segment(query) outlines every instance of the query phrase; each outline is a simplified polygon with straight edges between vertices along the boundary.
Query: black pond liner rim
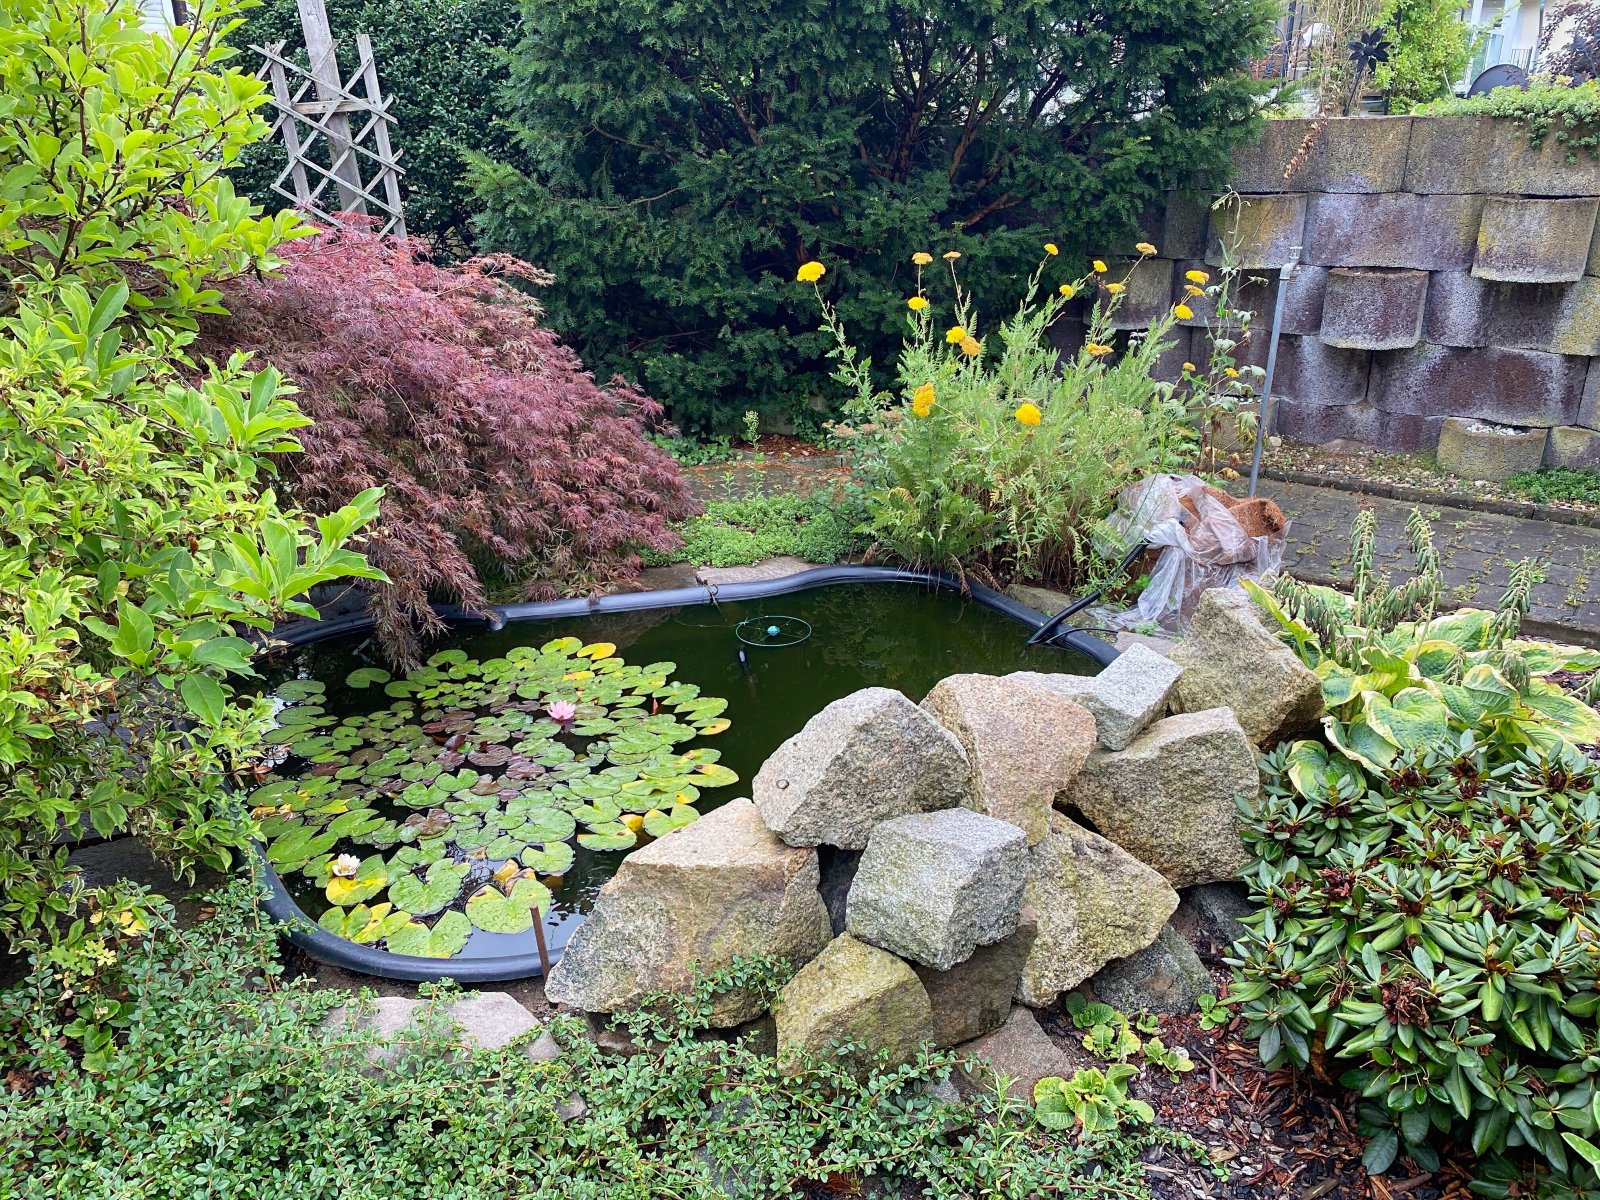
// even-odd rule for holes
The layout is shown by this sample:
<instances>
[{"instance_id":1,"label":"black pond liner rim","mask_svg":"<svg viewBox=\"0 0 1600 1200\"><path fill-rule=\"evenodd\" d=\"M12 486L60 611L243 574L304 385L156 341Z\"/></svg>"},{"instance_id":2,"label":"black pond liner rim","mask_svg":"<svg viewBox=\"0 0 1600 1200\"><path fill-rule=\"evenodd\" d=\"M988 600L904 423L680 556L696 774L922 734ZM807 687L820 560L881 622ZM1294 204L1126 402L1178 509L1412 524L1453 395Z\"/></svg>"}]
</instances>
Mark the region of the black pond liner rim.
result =
<instances>
[{"instance_id":1,"label":"black pond liner rim","mask_svg":"<svg viewBox=\"0 0 1600 1200\"><path fill-rule=\"evenodd\" d=\"M499 629L508 623L680 607L714 602L762 599L839 583L919 583L960 592L963 583L947 573L898 568L849 565L815 568L776 579L607 595L598 597L491 606L492 618L455 606L437 606L436 612L451 624ZM543 970L537 953L475 958L427 958L402 955L352 942L325 931L299 908L266 856L264 845L255 843L256 876L264 891L266 912L285 926L285 935L294 946L313 959L361 974L387 979L416 982L450 979L467 984L504 982L539 977ZM272 635L277 643L297 647L372 628L375 621L363 613L324 621L301 621L282 626ZM995 590L969 580L965 589L973 600L1008 616L1037 632L1050 618ZM1086 656L1104 669L1118 656L1110 644L1078 630L1063 630L1051 640ZM583 921L566 921L554 932L546 925L548 957L553 967L573 933Z\"/></svg>"}]
</instances>

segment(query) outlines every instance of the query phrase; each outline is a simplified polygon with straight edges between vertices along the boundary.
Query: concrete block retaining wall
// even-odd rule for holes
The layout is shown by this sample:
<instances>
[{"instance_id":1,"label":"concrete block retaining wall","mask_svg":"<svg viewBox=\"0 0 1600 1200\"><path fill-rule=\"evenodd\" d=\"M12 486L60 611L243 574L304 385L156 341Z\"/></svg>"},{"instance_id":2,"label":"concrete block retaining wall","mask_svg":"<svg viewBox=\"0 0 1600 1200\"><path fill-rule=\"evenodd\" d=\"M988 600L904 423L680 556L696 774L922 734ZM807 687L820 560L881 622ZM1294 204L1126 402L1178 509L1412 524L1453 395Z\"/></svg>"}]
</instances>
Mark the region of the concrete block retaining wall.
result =
<instances>
[{"instance_id":1,"label":"concrete block retaining wall","mask_svg":"<svg viewBox=\"0 0 1600 1200\"><path fill-rule=\"evenodd\" d=\"M1362 118L1270 121L1257 141L1235 154L1234 198L1214 208L1195 196L1176 196L1143 230L1162 255L1140 266L1117 326L1143 328L1165 304L1182 298L1185 271L1220 265L1223 239L1238 239L1237 262L1265 279L1240 287L1234 303L1254 313L1243 361L1264 364L1279 269L1299 249L1286 300L1275 392L1278 432L1302 441L1356 440L1394 451L1434 451L1447 417L1564 431L1550 437L1545 461L1571 456L1563 447L1600 445L1600 237L1600 159L1554 141L1532 147L1525 129L1498 117ZM1198 363L1206 354L1203 329L1217 325L1204 300L1191 300L1196 315L1176 331L1182 354Z\"/></svg>"}]
</instances>

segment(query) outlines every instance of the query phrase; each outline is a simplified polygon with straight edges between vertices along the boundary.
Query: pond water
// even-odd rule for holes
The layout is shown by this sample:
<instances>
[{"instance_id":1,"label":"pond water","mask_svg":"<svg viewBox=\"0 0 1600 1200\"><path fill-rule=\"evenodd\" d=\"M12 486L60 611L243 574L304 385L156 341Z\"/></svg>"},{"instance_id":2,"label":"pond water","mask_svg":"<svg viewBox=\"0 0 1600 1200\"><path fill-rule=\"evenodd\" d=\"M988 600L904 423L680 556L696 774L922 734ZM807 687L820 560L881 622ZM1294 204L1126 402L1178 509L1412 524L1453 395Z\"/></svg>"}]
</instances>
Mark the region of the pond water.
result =
<instances>
[{"instance_id":1,"label":"pond water","mask_svg":"<svg viewBox=\"0 0 1600 1200\"><path fill-rule=\"evenodd\" d=\"M574 661L609 673L602 676L637 683L638 669L650 665L658 682L663 667L671 666L669 684L636 708L608 710L633 722L659 709L672 741L658 751L644 745L641 755L687 755L709 771L711 760L737 775L734 783L720 770L691 800L691 817L748 792L752 777L771 752L828 703L866 686L890 686L918 701L943 677L964 671L997 674L1026 669L1094 674L1099 666L1073 650L1026 645L1027 628L1008 616L949 591L908 583L834 584L768 599L575 618L511 622L497 632L467 625L440 643L437 649L465 651L469 664L444 662L431 673L471 672L485 662L508 670L549 657L554 639L572 638L559 653L579 655L578 646L611 645L604 662ZM408 775L373 784L350 766L340 787L353 806L371 809L366 825L422 820L417 810L437 801L399 795L423 768L422 787L443 769L442 780L462 780L461 769L480 773L476 793L462 790L443 803L453 812L481 812L516 796L515 787L549 786L552 778L642 757L606 751L607 709L585 708L576 721L560 725L549 718L549 697L506 704L454 704L420 695L408 698L385 693L383 678L373 671L377 686L351 687L346 681L354 671L382 666L375 646L365 634L340 637L295 650L275 664L271 687L292 680L316 680L323 691L301 699L324 710L314 737L338 730L331 723L368 715L368 729L404 726L419 742L405 761ZM452 869L461 872L460 894L439 917L463 910L470 890L486 887L503 860L492 857L495 814L457 816L477 832L466 851L449 839L378 845L376 853L400 851L405 862L387 861L390 883L401 873L416 872L405 895L417 899L421 872L432 864L413 847L428 844L442 861L440 887ZM614 874L626 851L575 846L568 866L564 847L556 858L561 874L537 874L537 881L551 890L545 926L552 946L559 947L592 904L597 890ZM533 932L488 932L476 920L457 957L472 959L533 952ZM328 868L311 877L292 866L279 870L292 897L309 917L320 918L331 909ZM305 781L320 773L320 786L333 787L335 770L349 765L350 744L339 742L319 767L292 753L278 766L277 777ZM560 807L578 811L591 832L585 841L598 846L615 824L596 825L594 810L559 786ZM516 731L497 748L475 740L493 712L516 719ZM539 759L555 767L532 766L506 746L526 748L529 725L556 751ZM326 857L346 853L377 864L374 843L341 838L330 847L316 846ZM684 811L667 798L650 805L655 826ZM377 749L363 749L368 763L387 744L398 764L404 756L379 731ZM526 772L555 771L533 782L513 781L519 761ZM271 832L279 835L303 819L298 813L281 819ZM746 645L734 631L744 621L746 637L777 644ZM671 692L675 684L698 689L698 697L672 704L689 691ZM557 657L552 679L571 679L560 671L575 664ZM352 891L371 906L387 898L381 888L368 896ZM704 697L726 699L725 711L703 704ZM510 771L498 784L511 790L493 791L496 772ZM530 846L524 861L539 861L539 848ZM295 704L282 714L290 734ZM572 838L571 822L551 835ZM438 923L434 914L419 917L420 924ZM637 845L649 840L649 831L640 829ZM418 901L413 910L428 910L431 905ZM450 918L464 931L466 924L459 916ZM463 754L485 761L462 763Z\"/></svg>"}]
</instances>

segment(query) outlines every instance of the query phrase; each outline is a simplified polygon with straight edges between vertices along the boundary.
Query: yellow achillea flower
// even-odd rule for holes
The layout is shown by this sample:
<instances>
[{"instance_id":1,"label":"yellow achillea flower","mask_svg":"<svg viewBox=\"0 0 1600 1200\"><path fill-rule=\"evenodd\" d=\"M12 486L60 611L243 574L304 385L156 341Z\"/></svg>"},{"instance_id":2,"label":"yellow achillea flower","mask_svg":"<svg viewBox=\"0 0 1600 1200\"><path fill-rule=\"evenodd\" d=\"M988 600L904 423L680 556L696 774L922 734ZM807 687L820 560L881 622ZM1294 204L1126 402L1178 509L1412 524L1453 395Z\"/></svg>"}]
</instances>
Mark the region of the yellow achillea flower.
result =
<instances>
[{"instance_id":1,"label":"yellow achillea flower","mask_svg":"<svg viewBox=\"0 0 1600 1200\"><path fill-rule=\"evenodd\" d=\"M967 332L961 325L956 325L947 330L945 337L947 344L953 345L957 345L961 343L963 339L967 337Z\"/></svg>"},{"instance_id":2,"label":"yellow achillea flower","mask_svg":"<svg viewBox=\"0 0 1600 1200\"><path fill-rule=\"evenodd\" d=\"M1197 370L1195 364L1188 362L1184 362L1182 365L1182 370L1192 373Z\"/></svg>"},{"instance_id":3,"label":"yellow achillea flower","mask_svg":"<svg viewBox=\"0 0 1600 1200\"><path fill-rule=\"evenodd\" d=\"M1044 243L1044 249L1047 254L1052 257L1057 256L1059 252L1057 245L1050 242Z\"/></svg>"},{"instance_id":4,"label":"yellow achillea flower","mask_svg":"<svg viewBox=\"0 0 1600 1200\"><path fill-rule=\"evenodd\" d=\"M1083 348L1093 357L1101 357L1113 353L1114 347L1107 345L1090 342Z\"/></svg>"},{"instance_id":5,"label":"yellow achillea flower","mask_svg":"<svg viewBox=\"0 0 1600 1200\"><path fill-rule=\"evenodd\" d=\"M1204 289L1191 284L1185 287L1185 294L1190 297L1199 297L1205 294Z\"/></svg>"},{"instance_id":6,"label":"yellow achillea flower","mask_svg":"<svg viewBox=\"0 0 1600 1200\"><path fill-rule=\"evenodd\" d=\"M1097 273L1103 273L1108 270L1108 266L1104 261L1096 259L1092 262L1093 270Z\"/></svg>"},{"instance_id":7,"label":"yellow achillea flower","mask_svg":"<svg viewBox=\"0 0 1600 1200\"><path fill-rule=\"evenodd\" d=\"M796 277L798 282L814 282L820 279L825 272L825 267L819 261L808 261L799 267Z\"/></svg>"},{"instance_id":8,"label":"yellow achillea flower","mask_svg":"<svg viewBox=\"0 0 1600 1200\"><path fill-rule=\"evenodd\" d=\"M961 252L952 250L944 253L943 258L947 261L953 262L961 257Z\"/></svg>"},{"instance_id":9,"label":"yellow achillea flower","mask_svg":"<svg viewBox=\"0 0 1600 1200\"><path fill-rule=\"evenodd\" d=\"M1209 281L1209 276L1207 272L1196 269L1185 272L1185 278L1195 284L1203 284Z\"/></svg>"},{"instance_id":10,"label":"yellow achillea flower","mask_svg":"<svg viewBox=\"0 0 1600 1200\"><path fill-rule=\"evenodd\" d=\"M1194 315L1193 311L1187 304L1179 303L1173 309L1175 316L1182 320L1192 319Z\"/></svg>"},{"instance_id":11,"label":"yellow achillea flower","mask_svg":"<svg viewBox=\"0 0 1600 1200\"><path fill-rule=\"evenodd\" d=\"M981 343L975 338L969 335L962 339L960 343L960 348L965 355L969 357L976 357L981 353L982 349Z\"/></svg>"},{"instance_id":12,"label":"yellow achillea flower","mask_svg":"<svg viewBox=\"0 0 1600 1200\"><path fill-rule=\"evenodd\" d=\"M915 312L921 311L927 307L928 302L923 296L914 296L907 300L908 307Z\"/></svg>"},{"instance_id":13,"label":"yellow achillea flower","mask_svg":"<svg viewBox=\"0 0 1600 1200\"><path fill-rule=\"evenodd\" d=\"M1231 379L1235 379L1239 377L1239 371L1231 366L1225 369L1226 376Z\"/></svg>"},{"instance_id":14,"label":"yellow achillea flower","mask_svg":"<svg viewBox=\"0 0 1600 1200\"><path fill-rule=\"evenodd\" d=\"M930 383L925 383L914 391L912 409L914 415L920 418L928 416L934 403L935 397L934 386Z\"/></svg>"},{"instance_id":15,"label":"yellow achillea flower","mask_svg":"<svg viewBox=\"0 0 1600 1200\"><path fill-rule=\"evenodd\" d=\"M933 260L931 254L924 252L917 252L912 257L913 263L919 266L924 266L930 264Z\"/></svg>"},{"instance_id":16,"label":"yellow achillea flower","mask_svg":"<svg viewBox=\"0 0 1600 1200\"><path fill-rule=\"evenodd\" d=\"M1140 242L1135 244L1135 248L1141 255L1150 256L1157 254L1157 249L1153 244L1146 242Z\"/></svg>"},{"instance_id":17,"label":"yellow achillea flower","mask_svg":"<svg viewBox=\"0 0 1600 1200\"><path fill-rule=\"evenodd\" d=\"M1117 282L1113 282L1106 285L1106 290L1113 295L1121 295L1126 289L1125 283Z\"/></svg>"},{"instance_id":18,"label":"yellow achillea flower","mask_svg":"<svg viewBox=\"0 0 1600 1200\"><path fill-rule=\"evenodd\" d=\"M1041 410L1031 402L1025 402L1015 410L1014 417L1021 425L1035 427L1040 424L1042 417Z\"/></svg>"},{"instance_id":19,"label":"yellow achillea flower","mask_svg":"<svg viewBox=\"0 0 1600 1200\"><path fill-rule=\"evenodd\" d=\"M1058 290L1063 297L1070 299L1075 295L1075 289L1071 283L1063 283Z\"/></svg>"}]
</instances>

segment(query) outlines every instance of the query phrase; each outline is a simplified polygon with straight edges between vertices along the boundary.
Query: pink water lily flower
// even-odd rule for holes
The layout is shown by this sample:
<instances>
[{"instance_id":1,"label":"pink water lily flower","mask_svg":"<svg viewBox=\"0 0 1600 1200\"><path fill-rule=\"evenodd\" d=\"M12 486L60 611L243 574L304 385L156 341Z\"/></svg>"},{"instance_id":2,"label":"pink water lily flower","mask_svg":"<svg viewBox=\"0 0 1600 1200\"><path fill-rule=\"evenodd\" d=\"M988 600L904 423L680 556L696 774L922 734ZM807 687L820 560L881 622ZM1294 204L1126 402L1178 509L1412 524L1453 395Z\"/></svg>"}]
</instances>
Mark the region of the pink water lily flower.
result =
<instances>
[{"instance_id":1,"label":"pink water lily flower","mask_svg":"<svg viewBox=\"0 0 1600 1200\"><path fill-rule=\"evenodd\" d=\"M547 706L548 715L553 719L563 724L569 723L576 717L576 707L574 703L563 700L551 701Z\"/></svg>"}]
</instances>

